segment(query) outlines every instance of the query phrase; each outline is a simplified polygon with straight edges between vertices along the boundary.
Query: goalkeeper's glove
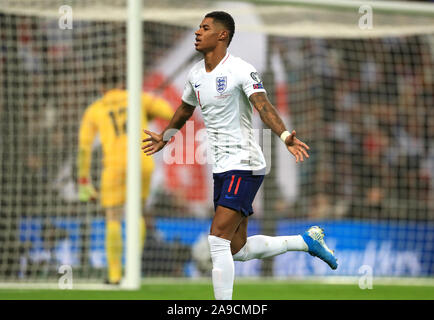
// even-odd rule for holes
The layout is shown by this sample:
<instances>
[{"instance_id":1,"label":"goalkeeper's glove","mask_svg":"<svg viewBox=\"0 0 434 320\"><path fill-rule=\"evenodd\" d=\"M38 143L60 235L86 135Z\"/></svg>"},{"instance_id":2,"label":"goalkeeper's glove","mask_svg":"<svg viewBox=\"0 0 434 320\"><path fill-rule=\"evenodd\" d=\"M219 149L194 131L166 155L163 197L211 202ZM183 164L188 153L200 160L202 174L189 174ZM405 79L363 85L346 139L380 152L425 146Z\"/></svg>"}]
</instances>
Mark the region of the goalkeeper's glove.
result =
<instances>
[{"instance_id":1,"label":"goalkeeper's glove","mask_svg":"<svg viewBox=\"0 0 434 320\"><path fill-rule=\"evenodd\" d=\"M83 202L86 202L92 200L96 200L97 198L97 192L88 178L80 178L78 182L78 190L79 200Z\"/></svg>"}]
</instances>

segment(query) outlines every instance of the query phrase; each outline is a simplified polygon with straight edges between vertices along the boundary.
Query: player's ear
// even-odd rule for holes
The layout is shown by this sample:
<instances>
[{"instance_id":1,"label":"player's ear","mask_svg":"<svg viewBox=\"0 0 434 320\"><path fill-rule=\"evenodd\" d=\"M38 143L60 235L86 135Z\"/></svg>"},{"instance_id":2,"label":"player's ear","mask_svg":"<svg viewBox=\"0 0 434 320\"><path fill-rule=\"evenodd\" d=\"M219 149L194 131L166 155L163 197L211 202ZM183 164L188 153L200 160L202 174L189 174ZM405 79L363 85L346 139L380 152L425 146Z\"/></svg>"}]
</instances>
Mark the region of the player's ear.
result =
<instances>
[{"instance_id":1,"label":"player's ear","mask_svg":"<svg viewBox=\"0 0 434 320\"><path fill-rule=\"evenodd\" d=\"M220 33L218 39L220 41L224 41L228 39L229 39L229 32L227 30L224 30L220 31Z\"/></svg>"}]
</instances>

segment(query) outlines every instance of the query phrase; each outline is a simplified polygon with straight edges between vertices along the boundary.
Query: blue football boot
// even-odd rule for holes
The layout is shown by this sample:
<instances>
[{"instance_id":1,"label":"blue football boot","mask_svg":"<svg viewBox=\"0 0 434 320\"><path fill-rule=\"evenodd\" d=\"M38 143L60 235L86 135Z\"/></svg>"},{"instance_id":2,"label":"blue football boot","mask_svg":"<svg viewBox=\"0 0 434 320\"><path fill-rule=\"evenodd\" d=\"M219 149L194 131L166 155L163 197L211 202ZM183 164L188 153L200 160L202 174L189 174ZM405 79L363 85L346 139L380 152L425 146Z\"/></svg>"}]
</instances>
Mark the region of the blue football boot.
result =
<instances>
[{"instance_id":1,"label":"blue football boot","mask_svg":"<svg viewBox=\"0 0 434 320\"><path fill-rule=\"evenodd\" d=\"M328 264L333 270L337 269L337 260L335 256L333 251L329 249L324 241L324 233L323 229L317 226L312 226L302 236L308 247L308 251L310 255L315 256L319 258Z\"/></svg>"}]
</instances>

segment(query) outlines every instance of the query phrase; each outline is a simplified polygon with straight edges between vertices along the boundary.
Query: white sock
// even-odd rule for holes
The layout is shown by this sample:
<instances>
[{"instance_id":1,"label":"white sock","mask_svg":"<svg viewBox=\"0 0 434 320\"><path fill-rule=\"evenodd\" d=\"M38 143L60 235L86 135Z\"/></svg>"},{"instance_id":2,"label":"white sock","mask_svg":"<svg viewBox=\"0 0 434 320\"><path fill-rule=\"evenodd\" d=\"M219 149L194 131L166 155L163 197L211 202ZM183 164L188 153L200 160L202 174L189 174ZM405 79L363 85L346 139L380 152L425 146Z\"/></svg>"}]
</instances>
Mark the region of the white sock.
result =
<instances>
[{"instance_id":1,"label":"white sock","mask_svg":"<svg viewBox=\"0 0 434 320\"><path fill-rule=\"evenodd\" d=\"M292 236L279 236L273 237L261 235L256 235L247 238L247 243L232 257L236 261L247 261L253 259L261 259L275 256L284 253L288 251L308 251L308 246L300 235Z\"/></svg>"},{"instance_id":2,"label":"white sock","mask_svg":"<svg viewBox=\"0 0 434 320\"><path fill-rule=\"evenodd\" d=\"M232 296L234 279L234 264L230 246L231 241L211 235L209 235L208 238L213 266L212 273L212 277L215 299L218 300L232 300Z\"/></svg>"}]
</instances>

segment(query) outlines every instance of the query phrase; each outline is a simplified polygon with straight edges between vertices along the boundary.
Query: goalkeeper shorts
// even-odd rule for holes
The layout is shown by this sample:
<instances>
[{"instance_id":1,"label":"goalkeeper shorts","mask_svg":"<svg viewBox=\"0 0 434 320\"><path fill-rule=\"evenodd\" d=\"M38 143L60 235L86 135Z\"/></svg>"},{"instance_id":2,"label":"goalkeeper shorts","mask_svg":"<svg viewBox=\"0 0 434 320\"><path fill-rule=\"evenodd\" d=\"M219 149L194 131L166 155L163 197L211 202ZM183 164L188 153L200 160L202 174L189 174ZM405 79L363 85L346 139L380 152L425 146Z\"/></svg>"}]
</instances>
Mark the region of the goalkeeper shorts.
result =
<instances>
[{"instance_id":1,"label":"goalkeeper shorts","mask_svg":"<svg viewBox=\"0 0 434 320\"><path fill-rule=\"evenodd\" d=\"M214 186L214 205L215 211L218 205L225 207L241 212L245 217L250 216L253 212L252 204L257 193L264 179L264 175L254 175L252 171L244 170L232 170L213 174Z\"/></svg>"}]
</instances>

